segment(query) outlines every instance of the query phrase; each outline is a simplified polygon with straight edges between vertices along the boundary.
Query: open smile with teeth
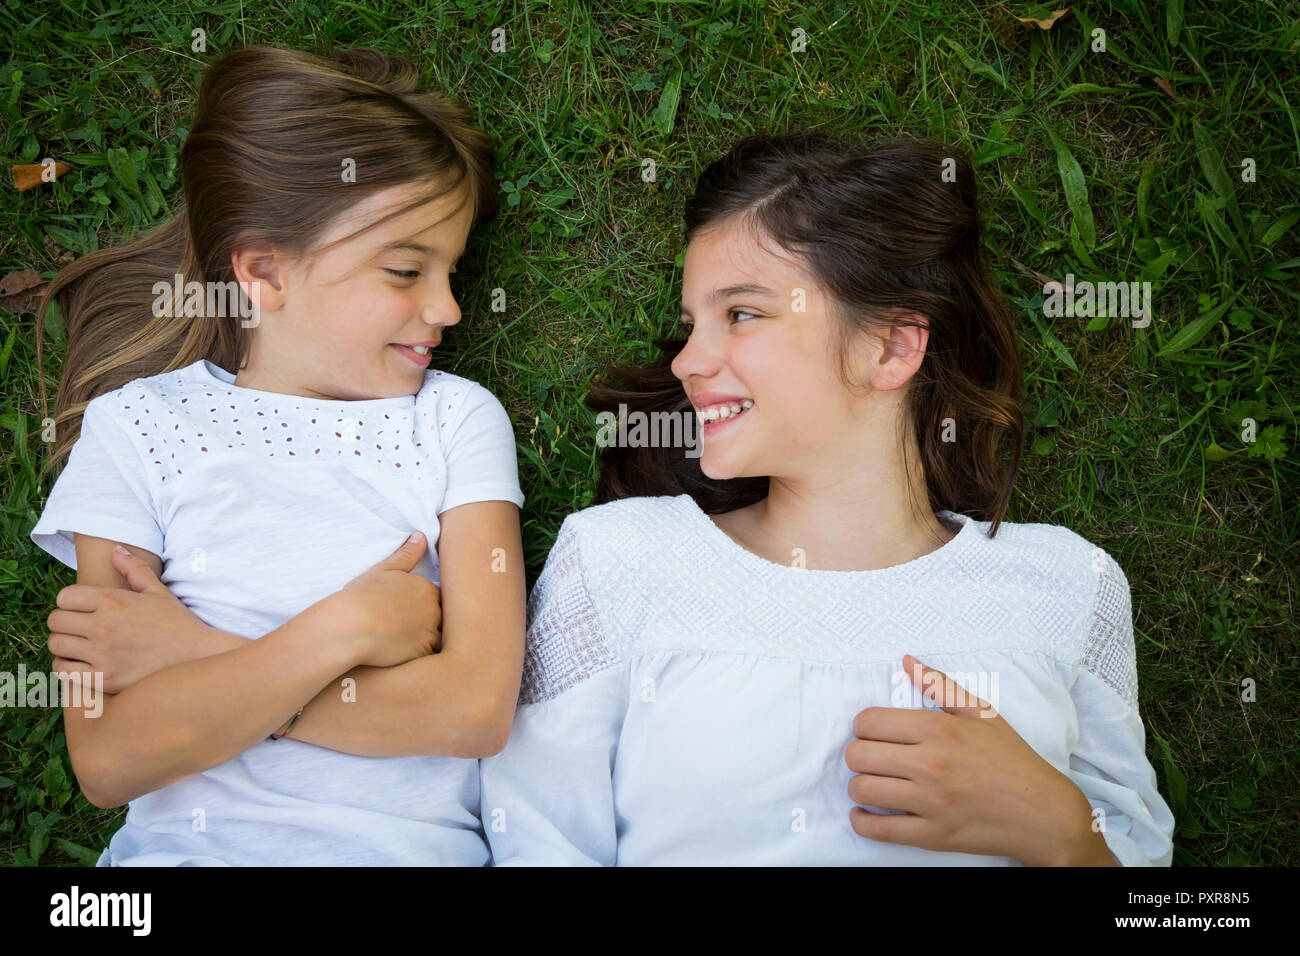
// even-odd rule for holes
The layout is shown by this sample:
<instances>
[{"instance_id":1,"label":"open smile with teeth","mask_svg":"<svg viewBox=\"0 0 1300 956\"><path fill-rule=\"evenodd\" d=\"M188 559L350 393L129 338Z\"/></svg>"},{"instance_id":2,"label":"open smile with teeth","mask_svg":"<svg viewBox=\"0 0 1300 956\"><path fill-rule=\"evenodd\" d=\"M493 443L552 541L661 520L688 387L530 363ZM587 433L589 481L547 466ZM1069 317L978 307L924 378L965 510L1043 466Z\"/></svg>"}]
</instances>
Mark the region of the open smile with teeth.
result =
<instances>
[{"instance_id":1,"label":"open smile with teeth","mask_svg":"<svg viewBox=\"0 0 1300 956\"><path fill-rule=\"evenodd\" d=\"M396 343L389 344L400 354L411 362L415 368L422 368L427 365L429 356L434 345L407 345Z\"/></svg>"},{"instance_id":2,"label":"open smile with teeth","mask_svg":"<svg viewBox=\"0 0 1300 956\"><path fill-rule=\"evenodd\" d=\"M697 409L697 415L701 423L705 424L728 420L738 417L751 408L754 404L752 400L746 400L739 402L722 403Z\"/></svg>"}]
</instances>

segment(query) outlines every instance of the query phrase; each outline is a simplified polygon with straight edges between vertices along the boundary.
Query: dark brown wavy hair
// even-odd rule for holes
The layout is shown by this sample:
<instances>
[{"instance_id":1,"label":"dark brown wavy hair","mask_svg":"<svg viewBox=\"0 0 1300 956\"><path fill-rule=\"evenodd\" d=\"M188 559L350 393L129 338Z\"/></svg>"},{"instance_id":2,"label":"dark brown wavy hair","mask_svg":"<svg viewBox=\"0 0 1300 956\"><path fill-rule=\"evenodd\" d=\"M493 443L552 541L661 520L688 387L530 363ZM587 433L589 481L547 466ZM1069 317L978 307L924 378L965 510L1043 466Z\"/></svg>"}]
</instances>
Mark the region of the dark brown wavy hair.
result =
<instances>
[{"instance_id":1,"label":"dark brown wavy hair","mask_svg":"<svg viewBox=\"0 0 1300 956\"><path fill-rule=\"evenodd\" d=\"M984 262L976 180L964 151L929 139L902 137L861 145L824 133L746 136L702 172L685 212L686 239L734 217L745 218L803 264L828 295L840 326L841 378L845 378L845 354L856 333L924 323L930 329L925 357L907 385L906 413L919 448L931 511L948 510L991 523L991 535L1005 517L1023 446L1022 366L1017 336ZM607 447L603 452L595 503L632 496L691 494L707 514L725 513L760 500L768 494L768 477L711 480L681 448ZM691 404L669 365L685 340L656 342L663 357L647 367L610 367L586 399L591 410L617 412L621 403L630 410L692 413ZM943 441L944 419L955 421L957 441Z\"/></svg>"},{"instance_id":2,"label":"dark brown wavy hair","mask_svg":"<svg viewBox=\"0 0 1300 956\"><path fill-rule=\"evenodd\" d=\"M136 240L90 253L65 268L51 283L37 310L37 358L44 416L48 416L41 348L43 319L50 302L58 301L67 332L68 346L55 404L55 444L44 465L48 471L67 455L78 436L87 402L134 379L177 369L204 358L231 372L244 364L251 339L239 316L154 317L154 283L182 274L184 282L235 282L231 258L235 246L272 246L293 257L312 253L329 223L353 205L389 187L419 184L423 190L413 201L366 228L466 187L480 221L495 214L494 148L489 136L469 123L464 108L436 92L417 92L418 70L409 61L367 48L340 50L324 56L258 45L228 52L208 67L199 90L191 129L181 151L184 203L169 222ZM347 159L353 162L354 182L342 179Z\"/></svg>"}]
</instances>

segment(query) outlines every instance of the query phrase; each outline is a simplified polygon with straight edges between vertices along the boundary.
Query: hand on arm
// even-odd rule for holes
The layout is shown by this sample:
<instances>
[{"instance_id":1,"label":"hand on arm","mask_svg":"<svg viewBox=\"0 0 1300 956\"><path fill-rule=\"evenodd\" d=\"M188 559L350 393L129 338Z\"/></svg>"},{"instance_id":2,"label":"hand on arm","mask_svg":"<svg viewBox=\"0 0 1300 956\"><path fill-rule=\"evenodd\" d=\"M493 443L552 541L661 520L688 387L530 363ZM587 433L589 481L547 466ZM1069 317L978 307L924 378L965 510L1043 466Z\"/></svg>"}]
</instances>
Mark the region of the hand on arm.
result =
<instances>
[{"instance_id":1,"label":"hand on arm","mask_svg":"<svg viewBox=\"0 0 1300 956\"><path fill-rule=\"evenodd\" d=\"M508 736L518 692L522 662L526 596L517 507L507 501L486 501L452 508L442 514L439 550L442 582L455 582L455 597L440 616L439 588L412 571L423 550L408 544L380 565L390 589L358 588L366 574L336 594L335 611L362 627L392 635L411 635L443 652L390 667L358 666L330 681L313 697L292 727L292 738L345 752L368 756L440 755L474 757L498 752ZM113 558L113 574L99 587L72 586L59 594L60 609L50 616L51 645L65 669L103 669L106 681L123 686L155 670L241 648L248 639L208 627L179 602L157 579L161 563L138 556ZM233 729L214 719L208 733L226 738ZM297 710L295 705L271 731L282 731ZM353 680L346 695L342 692L342 678ZM130 582L131 592L120 591L118 582Z\"/></svg>"},{"instance_id":2,"label":"hand on arm","mask_svg":"<svg viewBox=\"0 0 1300 956\"><path fill-rule=\"evenodd\" d=\"M494 500L461 505L441 513L438 549L442 592L442 652L389 668L361 667L344 675L356 682L346 700L336 680L312 700L292 728L293 738L350 753L371 756L436 755L482 758L502 750L509 735L520 685L526 620L526 590L517 506L508 501ZM355 611L361 621L371 614L409 611L367 602L358 594ZM350 601L346 588L338 596Z\"/></svg>"},{"instance_id":3,"label":"hand on arm","mask_svg":"<svg viewBox=\"0 0 1300 956\"><path fill-rule=\"evenodd\" d=\"M855 739L846 747L845 762L857 775L850 781L849 794L856 803L906 811L906 815L875 814L856 806L850 810L851 826L863 837L933 850L1013 857L1029 865L1116 865L1102 834L1093 831L1091 805L1072 781L1041 758L988 703L964 691L942 672L925 667L909 655L913 683L942 706L942 711L872 707L859 713L854 722Z\"/></svg>"},{"instance_id":4,"label":"hand on arm","mask_svg":"<svg viewBox=\"0 0 1300 956\"><path fill-rule=\"evenodd\" d=\"M128 548L125 554L110 549L110 566L103 569L100 551L114 543L81 535L92 561L82 561L77 583L61 589L56 600L57 608L46 618L50 633L47 645L54 656L55 671L101 674L105 692L114 695L154 672L191 660L196 660L242 646L248 639L207 626L160 582L161 562L157 556L137 548ZM102 584L84 583L91 580L103 580Z\"/></svg>"},{"instance_id":5,"label":"hand on arm","mask_svg":"<svg viewBox=\"0 0 1300 956\"><path fill-rule=\"evenodd\" d=\"M433 642L418 634L401 634L397 640L377 629L358 627L350 605L333 594L276 630L234 649L163 668L126 687L119 695L104 695L102 712L94 717L85 707L65 707L65 729L70 757L86 797L100 807L117 806L226 761L263 740L339 674L367 661L385 667L431 651ZM77 539L78 584L121 589L126 581L111 563L112 541L78 534ZM403 575L380 567L367 572L371 579L360 591L378 594ZM143 553L151 568L161 569L158 557Z\"/></svg>"}]
</instances>

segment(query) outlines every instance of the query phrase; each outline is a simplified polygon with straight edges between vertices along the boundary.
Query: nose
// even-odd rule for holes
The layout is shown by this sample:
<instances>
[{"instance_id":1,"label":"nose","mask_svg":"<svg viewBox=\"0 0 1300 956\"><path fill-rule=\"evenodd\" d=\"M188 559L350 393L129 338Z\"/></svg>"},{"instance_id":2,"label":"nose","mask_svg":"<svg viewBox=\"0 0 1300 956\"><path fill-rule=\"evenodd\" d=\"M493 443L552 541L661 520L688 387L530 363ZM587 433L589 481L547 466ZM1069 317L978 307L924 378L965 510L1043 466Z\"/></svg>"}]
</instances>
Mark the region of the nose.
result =
<instances>
[{"instance_id":1,"label":"nose","mask_svg":"<svg viewBox=\"0 0 1300 956\"><path fill-rule=\"evenodd\" d=\"M707 379L717 374L722 365L720 350L698 323L693 329L686 343L671 363L671 370L678 379L684 382L693 377Z\"/></svg>"},{"instance_id":2,"label":"nose","mask_svg":"<svg viewBox=\"0 0 1300 956\"><path fill-rule=\"evenodd\" d=\"M460 321L462 314L459 306L451 290L449 282L447 282L425 303L421 311L421 318L426 324L447 327L453 326Z\"/></svg>"}]
</instances>

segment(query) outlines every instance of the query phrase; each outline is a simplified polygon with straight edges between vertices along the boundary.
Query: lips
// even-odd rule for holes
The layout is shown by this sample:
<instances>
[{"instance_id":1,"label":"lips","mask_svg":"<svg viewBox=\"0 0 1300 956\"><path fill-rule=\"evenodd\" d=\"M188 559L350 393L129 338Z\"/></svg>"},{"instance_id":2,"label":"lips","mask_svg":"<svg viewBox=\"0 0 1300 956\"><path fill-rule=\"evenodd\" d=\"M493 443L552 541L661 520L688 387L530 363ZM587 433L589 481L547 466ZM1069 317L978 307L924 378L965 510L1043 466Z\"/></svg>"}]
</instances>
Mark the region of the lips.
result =
<instances>
[{"instance_id":1,"label":"lips","mask_svg":"<svg viewBox=\"0 0 1300 956\"><path fill-rule=\"evenodd\" d=\"M742 396L710 392L700 392L689 397L694 408L700 409L719 404L741 403L750 400L746 396Z\"/></svg>"},{"instance_id":2,"label":"lips","mask_svg":"<svg viewBox=\"0 0 1300 956\"><path fill-rule=\"evenodd\" d=\"M398 353L420 367L424 367L428 365L431 354L421 354L415 351L411 346L394 343L390 343L390 346L394 348ZM435 347L438 343L414 343L417 345L427 345L431 348Z\"/></svg>"},{"instance_id":3,"label":"lips","mask_svg":"<svg viewBox=\"0 0 1300 956\"><path fill-rule=\"evenodd\" d=\"M706 418L701 415L701 434L705 436L711 435L722 429L726 428L738 419L749 413L749 408L753 407L751 402L747 408L743 406L739 412L729 412L726 418Z\"/></svg>"}]
</instances>

